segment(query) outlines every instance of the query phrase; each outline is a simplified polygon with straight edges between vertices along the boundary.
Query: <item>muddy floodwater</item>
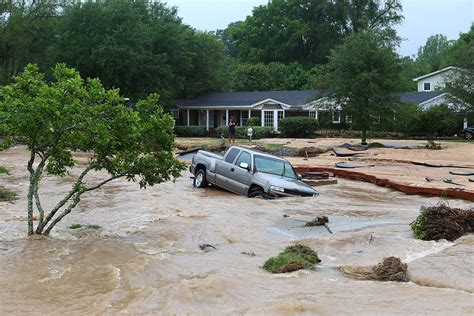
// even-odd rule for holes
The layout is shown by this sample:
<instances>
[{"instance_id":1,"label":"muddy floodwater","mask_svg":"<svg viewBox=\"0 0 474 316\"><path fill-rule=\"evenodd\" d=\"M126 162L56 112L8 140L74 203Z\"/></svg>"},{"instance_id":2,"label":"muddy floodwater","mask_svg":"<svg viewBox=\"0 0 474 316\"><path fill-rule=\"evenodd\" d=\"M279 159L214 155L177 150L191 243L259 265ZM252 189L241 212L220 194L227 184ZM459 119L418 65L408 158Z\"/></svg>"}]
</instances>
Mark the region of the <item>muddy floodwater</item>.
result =
<instances>
[{"instance_id":1,"label":"muddy floodwater","mask_svg":"<svg viewBox=\"0 0 474 316\"><path fill-rule=\"evenodd\" d=\"M0 165L9 168L10 175L0 175L0 185L18 193L20 198L12 203L0 203L0 314L88 314L208 314L236 313L251 314L393 314L472 315L474 311L474 235L465 236L455 242L430 242L415 240L408 225L417 215L421 205L435 205L440 199L408 195L369 184L339 179L339 184L319 187L320 196L315 198L288 198L268 201L243 197L213 188L193 189L189 173L185 172L181 178L141 191L136 184L120 180L84 197L80 205L55 228L49 238L26 238L26 203L27 175L24 165L27 159L24 148L18 147L5 152L0 152ZM398 256L407 264L412 282L402 283L351 280L334 269L342 265L372 265L387 256ZM297 241L316 249L322 262L314 271L303 270L287 274L275 275L266 272L261 267L267 258L277 255L283 248ZM46 207L51 206L69 189L71 178L60 179L47 176L43 180L40 192ZM324 227L297 227L303 220L322 215L327 215L334 234L330 234ZM101 225L102 229L68 229L72 223ZM459 200L449 200L451 206L467 208L472 203ZM216 248L203 251L198 247L202 243L213 244ZM105 177L103 173L95 173L89 180L93 182Z\"/></svg>"}]
</instances>

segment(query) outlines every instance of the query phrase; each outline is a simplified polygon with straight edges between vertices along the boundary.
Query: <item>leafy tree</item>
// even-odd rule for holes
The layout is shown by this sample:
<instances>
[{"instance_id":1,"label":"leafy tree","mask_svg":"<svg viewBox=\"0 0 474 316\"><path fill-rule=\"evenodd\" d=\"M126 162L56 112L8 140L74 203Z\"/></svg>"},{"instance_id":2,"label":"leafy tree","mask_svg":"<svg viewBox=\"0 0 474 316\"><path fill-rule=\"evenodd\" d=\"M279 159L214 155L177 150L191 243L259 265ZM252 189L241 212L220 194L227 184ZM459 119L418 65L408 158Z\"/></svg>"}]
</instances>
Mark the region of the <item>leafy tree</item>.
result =
<instances>
[{"instance_id":1,"label":"leafy tree","mask_svg":"<svg viewBox=\"0 0 474 316\"><path fill-rule=\"evenodd\" d=\"M445 62L445 66L456 66L460 68L459 71L453 73L449 79L451 83L446 90L452 95L456 97L453 102L457 107L459 111L463 112L469 116L474 113L474 23L471 27L469 32L460 34L460 36L447 51Z\"/></svg>"},{"instance_id":2,"label":"leafy tree","mask_svg":"<svg viewBox=\"0 0 474 316\"><path fill-rule=\"evenodd\" d=\"M99 1L77 2L66 7L61 17L57 32L57 37L51 49L51 59L57 62L63 62L79 70L84 76L100 78L106 88L119 88L124 95L134 100L144 97L152 92L159 92L163 103L166 108L174 106L174 99L178 97L191 97L210 90L216 90L222 85L221 74L222 62L224 58L224 46L214 34L199 32L182 23L175 8L171 8L160 2L144 1L119 1L105 0Z\"/></svg>"},{"instance_id":3,"label":"leafy tree","mask_svg":"<svg viewBox=\"0 0 474 316\"><path fill-rule=\"evenodd\" d=\"M45 0L43 1L0 1L0 85L7 83L12 76L17 74L29 62L45 63L47 59L48 51L51 41L54 36L60 7L64 1Z\"/></svg>"},{"instance_id":4,"label":"leafy tree","mask_svg":"<svg viewBox=\"0 0 474 316\"><path fill-rule=\"evenodd\" d=\"M30 175L27 198L28 210L28 234L41 234L48 235L53 227L76 207L84 194L97 189L115 179L124 178L136 182L142 187L159 183L178 176L185 166L173 157L173 131L174 121L171 116L167 115L157 103L159 95L150 95L147 99L137 102L137 112L125 107L118 90L106 90L98 79L83 80L76 70L68 68L63 64L59 64L53 69L51 81L46 81L36 65L28 65L21 75L14 77L13 83L2 88L3 99L0 103L0 117L6 126L8 134L3 146L7 148L15 137L25 143L30 154L27 166ZM89 159L84 169L76 179L67 195L47 212L42 208L39 191L43 172L64 177L76 164L72 153L76 151L91 152ZM90 183L86 179L90 172L104 170L108 176L98 183ZM35 207L39 214L39 222L35 231L33 225L33 214Z\"/></svg>"},{"instance_id":5,"label":"leafy tree","mask_svg":"<svg viewBox=\"0 0 474 316\"><path fill-rule=\"evenodd\" d=\"M331 17L326 14L326 0L307 1L303 0L274 0L265 5L259 6L255 8L252 15L247 17L243 23L230 25L227 31L231 37L230 42L238 49L238 58L245 62L258 63L280 62L285 64L296 61L307 67L317 63L326 63L329 52L341 37L337 27L331 23Z\"/></svg>"},{"instance_id":6,"label":"leafy tree","mask_svg":"<svg viewBox=\"0 0 474 316\"><path fill-rule=\"evenodd\" d=\"M401 68L400 81L398 91L417 91L417 84L412 80L415 78L427 72L420 70L419 64L418 62L409 57L400 57Z\"/></svg>"},{"instance_id":7,"label":"leafy tree","mask_svg":"<svg viewBox=\"0 0 474 316\"><path fill-rule=\"evenodd\" d=\"M228 28L220 33L232 55L238 57L242 62L259 63L279 62L286 64L297 62L307 68L326 63L331 50L347 35L367 30L377 32L392 40L396 40L396 34L393 26L403 19L401 13L402 7L399 0L357 0L316 0L312 1L302 0L272 0L267 4L256 7L251 15L242 22L230 24Z\"/></svg>"},{"instance_id":8,"label":"leafy tree","mask_svg":"<svg viewBox=\"0 0 474 316\"><path fill-rule=\"evenodd\" d=\"M282 90L298 90L307 88L309 81L309 75L299 63L294 62L287 65L280 63L271 63L267 64L259 63L255 64L247 63L236 63L230 66L228 72L228 89L235 91L264 91L271 90L275 91Z\"/></svg>"},{"instance_id":9,"label":"leafy tree","mask_svg":"<svg viewBox=\"0 0 474 316\"><path fill-rule=\"evenodd\" d=\"M398 56L382 37L372 32L364 32L351 35L345 39L343 44L336 48L330 58L329 67L330 71L326 77L330 99L341 106L346 113L353 115L353 123L356 128L362 131L362 142L366 142L367 133L377 116L386 114L395 101L391 95L397 88L399 83L400 65Z\"/></svg>"},{"instance_id":10,"label":"leafy tree","mask_svg":"<svg viewBox=\"0 0 474 316\"><path fill-rule=\"evenodd\" d=\"M418 51L417 60L424 73L429 73L441 69L444 61L446 52L449 47L451 43L446 36L441 34L436 34L438 35L433 35L428 38L424 46L421 46Z\"/></svg>"},{"instance_id":11,"label":"leafy tree","mask_svg":"<svg viewBox=\"0 0 474 316\"><path fill-rule=\"evenodd\" d=\"M343 31L345 35L369 30L385 37L396 39L396 33L393 26L403 21L401 0L330 0L328 3L328 11L334 18L335 22Z\"/></svg>"}]
</instances>

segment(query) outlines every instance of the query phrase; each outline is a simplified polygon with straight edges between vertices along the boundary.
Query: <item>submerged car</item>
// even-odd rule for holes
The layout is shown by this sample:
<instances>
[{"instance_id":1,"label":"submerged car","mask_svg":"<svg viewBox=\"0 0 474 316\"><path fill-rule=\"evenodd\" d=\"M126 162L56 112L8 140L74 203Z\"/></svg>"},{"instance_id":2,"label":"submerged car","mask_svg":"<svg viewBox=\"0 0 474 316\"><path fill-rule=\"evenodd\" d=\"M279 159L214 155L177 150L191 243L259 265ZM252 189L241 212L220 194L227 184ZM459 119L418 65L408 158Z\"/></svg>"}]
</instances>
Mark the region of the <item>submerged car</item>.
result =
<instances>
[{"instance_id":1,"label":"submerged car","mask_svg":"<svg viewBox=\"0 0 474 316\"><path fill-rule=\"evenodd\" d=\"M267 198L285 196L315 196L319 194L315 189L301 181L301 177L297 175L292 166L287 160L275 156L236 146L232 146L227 151L224 156L201 150L194 155L190 168L190 172L194 175L194 187L201 188L207 187L209 183L238 194L250 197L256 197Z\"/></svg>"},{"instance_id":2,"label":"submerged car","mask_svg":"<svg viewBox=\"0 0 474 316\"><path fill-rule=\"evenodd\" d=\"M474 126L471 126L466 128L461 131L461 136L468 140L472 140L474 137Z\"/></svg>"}]
</instances>

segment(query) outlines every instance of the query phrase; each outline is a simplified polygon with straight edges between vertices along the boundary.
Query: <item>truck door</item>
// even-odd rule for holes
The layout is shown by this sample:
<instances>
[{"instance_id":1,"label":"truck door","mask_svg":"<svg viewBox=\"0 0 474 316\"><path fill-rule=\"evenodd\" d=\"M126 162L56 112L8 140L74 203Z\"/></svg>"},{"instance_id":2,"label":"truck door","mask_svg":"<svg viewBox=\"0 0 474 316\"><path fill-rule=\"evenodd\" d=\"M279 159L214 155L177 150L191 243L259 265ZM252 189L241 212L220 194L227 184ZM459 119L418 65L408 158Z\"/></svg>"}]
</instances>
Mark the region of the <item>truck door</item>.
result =
<instances>
[{"instance_id":1,"label":"truck door","mask_svg":"<svg viewBox=\"0 0 474 316\"><path fill-rule=\"evenodd\" d=\"M252 167L252 163L251 154L245 151L241 151L241 152L234 164L233 168L231 168L231 171L228 176L228 181L229 189L239 194L247 195L251 176L251 172L250 171ZM242 163L246 163L249 169L245 169L239 166Z\"/></svg>"},{"instance_id":2,"label":"truck door","mask_svg":"<svg viewBox=\"0 0 474 316\"><path fill-rule=\"evenodd\" d=\"M226 154L223 160L218 160L216 163L216 184L221 187L232 191L228 183L228 177L234 165L233 164L236 158L240 152L240 150L236 148L231 148Z\"/></svg>"}]
</instances>

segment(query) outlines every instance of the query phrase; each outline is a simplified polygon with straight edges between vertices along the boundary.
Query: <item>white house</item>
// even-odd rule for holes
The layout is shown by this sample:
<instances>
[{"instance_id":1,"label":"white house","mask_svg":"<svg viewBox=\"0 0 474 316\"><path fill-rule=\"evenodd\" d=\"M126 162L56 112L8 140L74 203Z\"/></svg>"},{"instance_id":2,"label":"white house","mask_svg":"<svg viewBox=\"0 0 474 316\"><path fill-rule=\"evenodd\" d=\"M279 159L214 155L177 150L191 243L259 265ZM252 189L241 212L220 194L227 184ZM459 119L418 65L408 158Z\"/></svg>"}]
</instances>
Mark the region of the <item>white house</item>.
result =
<instances>
[{"instance_id":1,"label":"white house","mask_svg":"<svg viewBox=\"0 0 474 316\"><path fill-rule=\"evenodd\" d=\"M451 66L425 75L413 79L413 81L417 82L418 89L416 90L419 92L434 91L438 91L443 89L447 87L450 82L450 78L460 69L456 67Z\"/></svg>"},{"instance_id":2,"label":"white house","mask_svg":"<svg viewBox=\"0 0 474 316\"><path fill-rule=\"evenodd\" d=\"M450 85L451 81L461 69L456 67L451 66L419 77L413 79L413 81L417 82L418 92L424 92L441 91ZM447 93L443 93L434 98L429 100L419 105L426 109L435 105L444 104L453 105L454 100L457 100L457 102L463 103L463 101L453 97ZM468 125L468 122L466 118L463 125L465 129Z\"/></svg>"},{"instance_id":3,"label":"white house","mask_svg":"<svg viewBox=\"0 0 474 316\"><path fill-rule=\"evenodd\" d=\"M273 127L277 131L279 119L289 116L307 116L317 119L324 112L330 112L330 119L333 124L352 123L352 116L341 117L340 107L336 106L325 97L323 92L318 90L301 90L299 91L264 91L242 92L215 92L202 95L192 99L176 101L178 112L177 125L194 126L205 126L208 131L223 125L228 125L230 118L234 118L240 126L245 126L248 118L258 116L261 126ZM418 91L397 93L393 95L404 103L412 103L417 104L426 109L432 106L442 104L449 104L453 102L453 98L440 90L449 84L448 80L450 76L457 68L449 67L414 79L418 84ZM463 124L467 126L467 119Z\"/></svg>"}]
</instances>

